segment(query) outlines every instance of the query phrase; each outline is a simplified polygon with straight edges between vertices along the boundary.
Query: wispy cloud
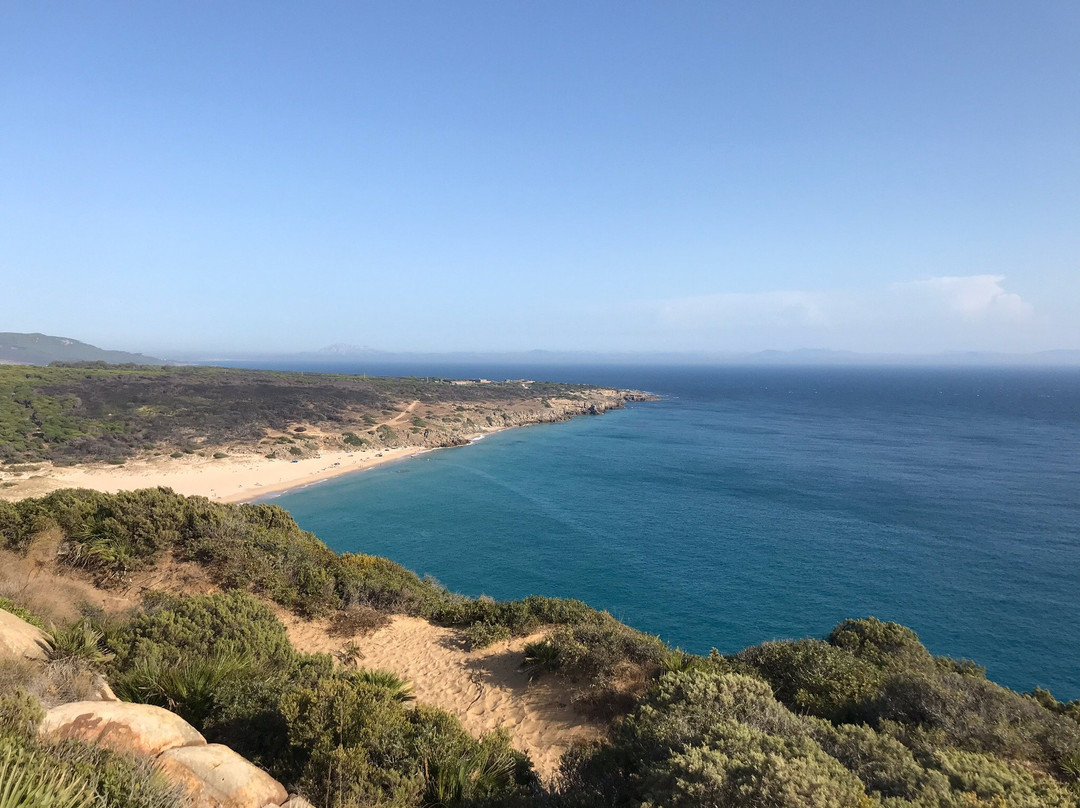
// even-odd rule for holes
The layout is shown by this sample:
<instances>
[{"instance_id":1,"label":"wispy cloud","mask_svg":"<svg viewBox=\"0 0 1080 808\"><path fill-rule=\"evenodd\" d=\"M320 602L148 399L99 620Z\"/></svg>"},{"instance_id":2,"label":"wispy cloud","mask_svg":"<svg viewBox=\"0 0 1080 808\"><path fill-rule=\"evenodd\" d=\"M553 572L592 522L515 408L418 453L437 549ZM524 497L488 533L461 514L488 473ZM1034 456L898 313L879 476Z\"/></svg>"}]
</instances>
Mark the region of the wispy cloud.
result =
<instances>
[{"instance_id":1,"label":"wispy cloud","mask_svg":"<svg viewBox=\"0 0 1080 808\"><path fill-rule=\"evenodd\" d=\"M892 290L912 306L929 305L944 305L959 316L969 319L996 319L1016 321L1030 318L1034 312L1033 307L1018 295L1004 290L1005 277L1000 275L976 275L972 276L943 276L893 285Z\"/></svg>"},{"instance_id":2,"label":"wispy cloud","mask_svg":"<svg viewBox=\"0 0 1080 808\"><path fill-rule=\"evenodd\" d=\"M1021 329L1036 317L1034 307L1018 294L1007 289L1002 275L938 276L902 282L875 289L852 291L777 290L758 293L720 293L655 301L648 306L655 327L675 340L681 335L714 342L716 347L785 347L815 345L870 350L942 350L954 348L1008 348L1011 330Z\"/></svg>"}]
</instances>

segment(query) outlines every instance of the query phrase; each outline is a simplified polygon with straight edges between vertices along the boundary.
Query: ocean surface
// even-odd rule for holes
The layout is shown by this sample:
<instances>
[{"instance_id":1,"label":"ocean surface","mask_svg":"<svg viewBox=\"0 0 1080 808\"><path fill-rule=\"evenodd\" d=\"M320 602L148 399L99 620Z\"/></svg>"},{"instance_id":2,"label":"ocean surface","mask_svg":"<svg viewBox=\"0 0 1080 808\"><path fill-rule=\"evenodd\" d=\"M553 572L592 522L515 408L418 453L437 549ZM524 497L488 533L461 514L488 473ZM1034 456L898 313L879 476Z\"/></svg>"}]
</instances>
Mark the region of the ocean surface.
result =
<instances>
[{"instance_id":1,"label":"ocean surface","mask_svg":"<svg viewBox=\"0 0 1080 808\"><path fill-rule=\"evenodd\" d=\"M467 447L440 451L281 495L273 500L336 550L385 555L460 592L504 599L540 594L579 598L686 650L733 652L768 639L823 636L842 618L872 615L911 626L934 653L975 659L995 681L1023 691L1043 685L1062 698L1080 698L1080 370L988 369L508 367L334 367L338 371L585 381L653 391L664 399L596 417L500 432Z\"/></svg>"}]
</instances>

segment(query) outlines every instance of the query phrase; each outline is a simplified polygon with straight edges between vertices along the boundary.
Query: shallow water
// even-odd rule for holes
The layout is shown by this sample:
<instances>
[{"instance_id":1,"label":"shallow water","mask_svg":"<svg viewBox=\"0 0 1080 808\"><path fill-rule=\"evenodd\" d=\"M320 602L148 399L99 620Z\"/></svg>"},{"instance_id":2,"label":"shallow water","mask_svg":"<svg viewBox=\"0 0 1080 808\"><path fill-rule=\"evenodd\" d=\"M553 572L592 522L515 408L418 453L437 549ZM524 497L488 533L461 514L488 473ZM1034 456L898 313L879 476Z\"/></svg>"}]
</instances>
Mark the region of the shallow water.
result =
<instances>
[{"instance_id":1,"label":"shallow water","mask_svg":"<svg viewBox=\"0 0 1080 808\"><path fill-rule=\"evenodd\" d=\"M1039 684L1068 699L1080 695L1080 370L796 369L640 369L610 368L485 369L485 375L580 380L653 390L666 398L598 417L498 433L468 447L442 451L286 494L274 500L336 550L382 554L463 593L509 598L538 594L578 597L687 650L728 652L772 638L824 635L843 617L869 615L910 625L935 653L975 659L994 680L1025 691ZM421 373L477 376L466 369L432 368Z\"/></svg>"}]
</instances>

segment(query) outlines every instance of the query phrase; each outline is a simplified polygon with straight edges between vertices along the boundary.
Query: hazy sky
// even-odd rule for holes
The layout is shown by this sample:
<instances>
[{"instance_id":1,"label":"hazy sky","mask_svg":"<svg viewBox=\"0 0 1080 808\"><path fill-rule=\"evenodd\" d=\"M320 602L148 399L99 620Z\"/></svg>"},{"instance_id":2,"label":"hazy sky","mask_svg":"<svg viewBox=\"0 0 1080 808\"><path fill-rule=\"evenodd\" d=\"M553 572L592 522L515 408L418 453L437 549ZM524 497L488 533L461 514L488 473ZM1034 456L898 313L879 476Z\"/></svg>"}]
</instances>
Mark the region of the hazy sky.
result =
<instances>
[{"instance_id":1,"label":"hazy sky","mask_svg":"<svg viewBox=\"0 0 1080 808\"><path fill-rule=\"evenodd\" d=\"M183 350L304 350L342 341L387 349L757 350L806 347L898 351L1080 349L1080 7L1079 2L548 2L46 2L0 2L0 331L40 331L160 355Z\"/></svg>"}]
</instances>

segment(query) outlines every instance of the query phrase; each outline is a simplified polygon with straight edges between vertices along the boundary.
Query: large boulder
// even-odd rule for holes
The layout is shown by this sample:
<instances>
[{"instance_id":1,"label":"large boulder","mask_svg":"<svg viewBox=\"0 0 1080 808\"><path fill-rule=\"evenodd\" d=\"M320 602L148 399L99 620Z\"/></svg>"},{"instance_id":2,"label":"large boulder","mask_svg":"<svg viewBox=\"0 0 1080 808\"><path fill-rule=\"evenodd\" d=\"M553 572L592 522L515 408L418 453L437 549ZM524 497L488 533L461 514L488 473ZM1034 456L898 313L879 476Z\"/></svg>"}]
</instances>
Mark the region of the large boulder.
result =
<instances>
[{"instance_id":1,"label":"large boulder","mask_svg":"<svg viewBox=\"0 0 1080 808\"><path fill-rule=\"evenodd\" d=\"M263 808L267 805L279 806L289 798L286 789L272 777L226 746L215 744L171 749L163 753L156 761L167 777L185 786L194 799L197 808Z\"/></svg>"},{"instance_id":2,"label":"large boulder","mask_svg":"<svg viewBox=\"0 0 1080 808\"><path fill-rule=\"evenodd\" d=\"M47 654L47 650L50 646L48 634L35 626L5 610L0 609L0 655L44 660Z\"/></svg>"},{"instance_id":3,"label":"large boulder","mask_svg":"<svg viewBox=\"0 0 1080 808\"><path fill-rule=\"evenodd\" d=\"M124 753L154 757L165 751L181 747L204 746L206 742L201 734L176 714L155 706L114 701L82 701L61 705L48 711L39 728L39 734L52 740L74 739Z\"/></svg>"}]
</instances>

